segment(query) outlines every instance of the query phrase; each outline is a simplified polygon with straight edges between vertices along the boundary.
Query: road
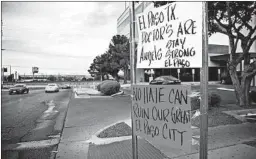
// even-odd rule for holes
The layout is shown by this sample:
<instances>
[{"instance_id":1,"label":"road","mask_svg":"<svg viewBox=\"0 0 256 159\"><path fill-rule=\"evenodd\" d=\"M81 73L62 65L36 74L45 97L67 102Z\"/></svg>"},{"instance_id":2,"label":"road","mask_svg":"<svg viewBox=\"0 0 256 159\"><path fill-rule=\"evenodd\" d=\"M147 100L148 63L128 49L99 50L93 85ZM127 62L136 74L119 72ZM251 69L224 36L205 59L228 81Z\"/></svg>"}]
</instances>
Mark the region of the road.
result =
<instances>
[{"instance_id":1,"label":"road","mask_svg":"<svg viewBox=\"0 0 256 159\"><path fill-rule=\"evenodd\" d=\"M2 91L2 103L1 107L2 121L1 127L2 147L2 158L10 159L14 159L19 158L19 159L28 158L49 158L49 157L54 146L50 145L45 145L41 141L48 140L46 141L51 141L54 136L58 138L62 130L62 126L64 121L65 115L71 95L71 90L61 90L57 93L45 93L44 90L30 90L29 94L9 95L7 91ZM20 148L17 145L17 143L22 143ZM33 147L29 146L31 142L33 143ZM14 151L8 151L10 150L16 150Z\"/></svg>"}]
</instances>

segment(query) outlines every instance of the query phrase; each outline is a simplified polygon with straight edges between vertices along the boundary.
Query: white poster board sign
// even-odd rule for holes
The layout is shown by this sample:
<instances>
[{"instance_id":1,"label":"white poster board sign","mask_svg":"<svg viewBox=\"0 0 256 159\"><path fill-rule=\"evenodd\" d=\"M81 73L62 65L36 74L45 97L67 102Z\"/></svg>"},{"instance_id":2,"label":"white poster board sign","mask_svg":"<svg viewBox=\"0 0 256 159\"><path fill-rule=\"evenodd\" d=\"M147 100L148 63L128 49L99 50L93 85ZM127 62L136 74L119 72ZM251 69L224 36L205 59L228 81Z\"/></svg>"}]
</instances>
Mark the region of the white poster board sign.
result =
<instances>
[{"instance_id":1,"label":"white poster board sign","mask_svg":"<svg viewBox=\"0 0 256 159\"><path fill-rule=\"evenodd\" d=\"M150 10L144 11L143 13L137 14L136 18L139 38L138 42L137 57L137 68L181 68L198 67L202 67L202 2L175 2L161 7Z\"/></svg>"},{"instance_id":2,"label":"white poster board sign","mask_svg":"<svg viewBox=\"0 0 256 159\"><path fill-rule=\"evenodd\" d=\"M189 152L191 148L192 133L191 124L191 101L189 96L191 93L191 85L134 85L132 87L132 120L134 128L134 132L136 135L146 139L154 145L160 145L168 146L171 148L179 149L183 151Z\"/></svg>"}]
</instances>

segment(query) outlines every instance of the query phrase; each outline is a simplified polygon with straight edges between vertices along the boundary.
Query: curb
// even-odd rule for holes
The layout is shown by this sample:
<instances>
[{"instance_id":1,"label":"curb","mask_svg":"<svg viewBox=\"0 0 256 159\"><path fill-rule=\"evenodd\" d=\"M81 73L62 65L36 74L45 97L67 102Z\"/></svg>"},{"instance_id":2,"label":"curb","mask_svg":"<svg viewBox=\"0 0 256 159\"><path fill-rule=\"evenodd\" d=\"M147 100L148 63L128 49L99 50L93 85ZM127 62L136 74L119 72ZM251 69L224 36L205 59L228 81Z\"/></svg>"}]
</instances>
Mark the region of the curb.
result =
<instances>
[{"instance_id":1,"label":"curb","mask_svg":"<svg viewBox=\"0 0 256 159\"><path fill-rule=\"evenodd\" d=\"M252 112L256 112L256 109L243 109L241 110L237 110L227 111L223 111L223 113L227 114L234 117L235 118L243 122L247 122L247 118L244 116L238 115L238 113L242 113L240 114L244 113L244 114Z\"/></svg>"},{"instance_id":2,"label":"curb","mask_svg":"<svg viewBox=\"0 0 256 159\"><path fill-rule=\"evenodd\" d=\"M59 114L56 120L56 122L54 126L54 129L57 131L61 131L62 133L65 123L65 121L67 114L70 103L70 101L72 97L73 93L70 93L69 100L67 104L65 105L64 110L64 111Z\"/></svg>"},{"instance_id":3,"label":"curb","mask_svg":"<svg viewBox=\"0 0 256 159\"><path fill-rule=\"evenodd\" d=\"M64 128L65 123L68 110L70 105L70 101L73 95L73 92L70 94L69 101L64 112L60 113L56 120L56 122L54 126L54 129L57 131L62 131L58 134L60 134L60 136L58 144L57 143L56 147L54 147L51 156L50 154L50 159L55 159L58 152L59 147L59 143L61 142L62 133ZM61 123L60 126L55 126L57 125L57 122L60 122ZM57 127L57 129L55 128Z\"/></svg>"},{"instance_id":4,"label":"curb","mask_svg":"<svg viewBox=\"0 0 256 159\"><path fill-rule=\"evenodd\" d=\"M127 119L118 121L107 126L106 126L103 128L99 130L93 135L91 137L87 142L90 143L97 145L103 145L126 140L132 139L132 135L128 136L113 137L107 138L101 138L97 137L100 133L110 127L119 123L124 122L130 127L131 127L131 122L130 124L131 119L129 118ZM193 138L199 138L195 135L193 136L192 137L192 144L194 141L196 145L197 143L197 141ZM195 130L200 128L191 125L191 129L194 130ZM140 138L142 137L137 136Z\"/></svg>"}]
</instances>

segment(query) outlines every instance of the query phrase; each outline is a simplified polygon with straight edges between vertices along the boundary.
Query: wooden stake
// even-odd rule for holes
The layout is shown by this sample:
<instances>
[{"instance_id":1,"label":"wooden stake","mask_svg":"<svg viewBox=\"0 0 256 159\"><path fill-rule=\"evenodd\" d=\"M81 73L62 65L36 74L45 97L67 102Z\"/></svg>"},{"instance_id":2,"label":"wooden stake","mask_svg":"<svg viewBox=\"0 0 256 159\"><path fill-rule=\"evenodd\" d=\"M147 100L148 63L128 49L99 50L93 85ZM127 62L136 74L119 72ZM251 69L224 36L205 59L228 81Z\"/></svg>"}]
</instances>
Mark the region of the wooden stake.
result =
<instances>
[{"instance_id":1,"label":"wooden stake","mask_svg":"<svg viewBox=\"0 0 256 159\"><path fill-rule=\"evenodd\" d=\"M135 48L135 14L134 1L130 2L130 66L131 72L131 87L132 89L132 85L136 84L136 70L135 63L136 65ZM138 159L138 148L137 137L134 133L134 126L132 121L132 149L133 159ZM133 117L133 115L130 116Z\"/></svg>"},{"instance_id":2,"label":"wooden stake","mask_svg":"<svg viewBox=\"0 0 256 159\"><path fill-rule=\"evenodd\" d=\"M201 95L200 110L201 114L200 119L200 156L199 154L200 159L207 159L208 155L208 107L208 9L207 2L201 2L203 3L202 8L202 20L203 18L202 25L202 66L200 76L201 85L200 86Z\"/></svg>"}]
</instances>

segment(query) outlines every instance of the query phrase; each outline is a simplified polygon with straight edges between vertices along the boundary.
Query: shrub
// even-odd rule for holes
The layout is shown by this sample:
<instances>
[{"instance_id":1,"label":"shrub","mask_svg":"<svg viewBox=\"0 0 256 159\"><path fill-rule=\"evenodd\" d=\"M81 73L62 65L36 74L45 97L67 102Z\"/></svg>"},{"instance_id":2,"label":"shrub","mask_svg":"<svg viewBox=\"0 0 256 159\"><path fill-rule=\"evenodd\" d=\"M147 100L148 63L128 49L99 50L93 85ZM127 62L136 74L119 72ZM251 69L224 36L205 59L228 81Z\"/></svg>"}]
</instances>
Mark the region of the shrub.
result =
<instances>
[{"instance_id":1,"label":"shrub","mask_svg":"<svg viewBox=\"0 0 256 159\"><path fill-rule=\"evenodd\" d=\"M101 84L100 82L97 86L97 90L100 91Z\"/></svg>"},{"instance_id":2,"label":"shrub","mask_svg":"<svg viewBox=\"0 0 256 159\"><path fill-rule=\"evenodd\" d=\"M221 83L224 84L232 84L232 81L230 76L229 73L225 72L224 71L221 75L220 80L221 78Z\"/></svg>"},{"instance_id":3,"label":"shrub","mask_svg":"<svg viewBox=\"0 0 256 159\"><path fill-rule=\"evenodd\" d=\"M210 93L208 96L208 103L209 107L219 107L220 106L221 98L219 94L212 92L214 93Z\"/></svg>"},{"instance_id":4,"label":"shrub","mask_svg":"<svg viewBox=\"0 0 256 159\"><path fill-rule=\"evenodd\" d=\"M251 89L250 95L249 93L250 99L251 101L255 103L256 103L256 89L252 90Z\"/></svg>"},{"instance_id":5,"label":"shrub","mask_svg":"<svg viewBox=\"0 0 256 159\"><path fill-rule=\"evenodd\" d=\"M100 87L101 94L102 93L105 95L111 95L116 93L119 92L120 88L120 83L119 83L116 81L110 81L103 83Z\"/></svg>"},{"instance_id":6,"label":"shrub","mask_svg":"<svg viewBox=\"0 0 256 159\"><path fill-rule=\"evenodd\" d=\"M101 91L101 86L105 83L113 81L111 80L107 80L103 81L97 85L97 90L100 91Z\"/></svg>"},{"instance_id":7,"label":"shrub","mask_svg":"<svg viewBox=\"0 0 256 159\"><path fill-rule=\"evenodd\" d=\"M191 97L191 110L195 110L200 109L200 101L199 97L195 96L193 97Z\"/></svg>"},{"instance_id":8,"label":"shrub","mask_svg":"<svg viewBox=\"0 0 256 159\"><path fill-rule=\"evenodd\" d=\"M221 99L220 95L217 94L213 92L214 93L209 93L208 96L208 109L211 109L213 107L219 107L220 105ZM195 110L200 109L200 101L199 96L194 96L196 97L191 97L191 110Z\"/></svg>"}]
</instances>

